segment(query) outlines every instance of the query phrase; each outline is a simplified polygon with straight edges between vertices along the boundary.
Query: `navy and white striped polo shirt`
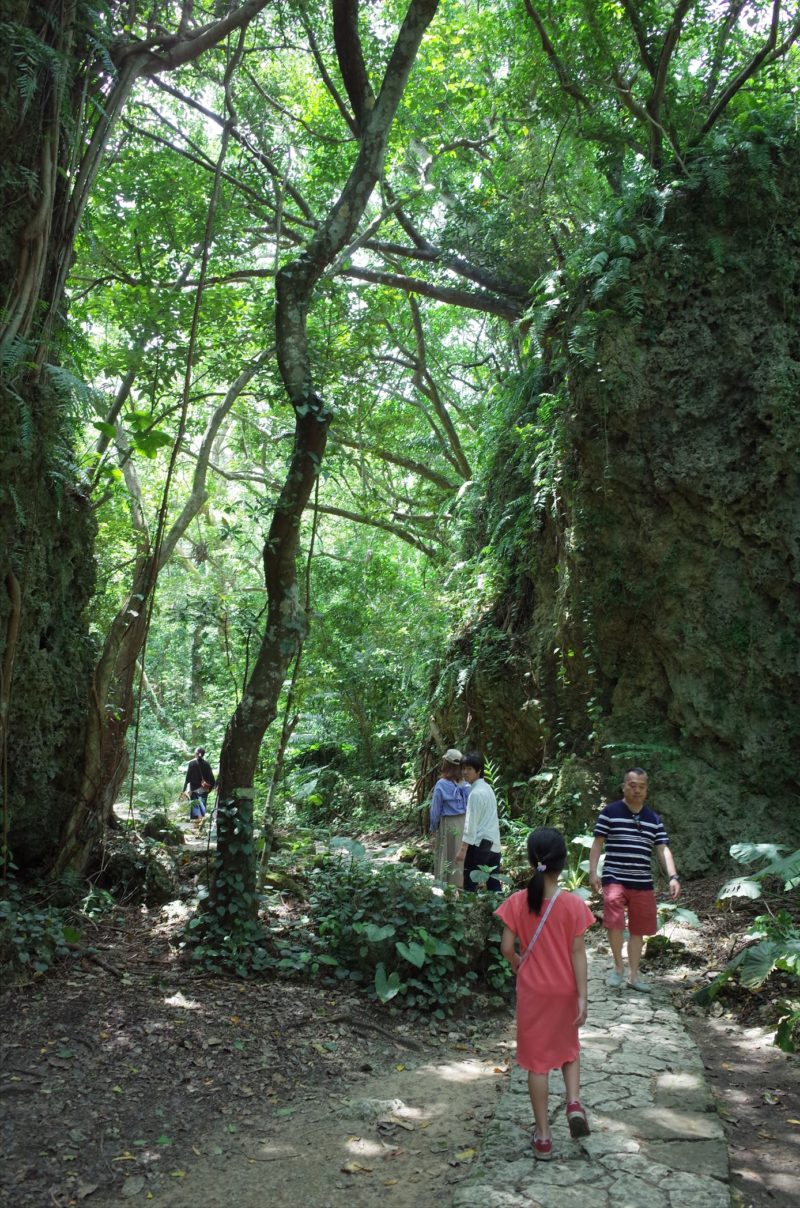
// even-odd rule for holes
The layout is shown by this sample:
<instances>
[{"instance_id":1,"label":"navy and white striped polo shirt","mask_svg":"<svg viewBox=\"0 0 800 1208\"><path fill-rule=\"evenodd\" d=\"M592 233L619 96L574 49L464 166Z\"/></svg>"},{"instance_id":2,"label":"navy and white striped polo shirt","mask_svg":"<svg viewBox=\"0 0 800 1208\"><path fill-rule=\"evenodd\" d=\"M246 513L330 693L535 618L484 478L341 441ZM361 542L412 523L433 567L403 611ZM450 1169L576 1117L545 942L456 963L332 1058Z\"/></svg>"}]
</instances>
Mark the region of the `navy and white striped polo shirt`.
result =
<instances>
[{"instance_id":1,"label":"navy and white striped polo shirt","mask_svg":"<svg viewBox=\"0 0 800 1208\"><path fill-rule=\"evenodd\" d=\"M668 845L669 839L659 815L645 805L637 815L631 811L622 799L606 805L597 817L593 836L602 838L605 842L605 859L602 875L602 884L618 883L632 889L653 890L652 867L653 848L657 845Z\"/></svg>"}]
</instances>

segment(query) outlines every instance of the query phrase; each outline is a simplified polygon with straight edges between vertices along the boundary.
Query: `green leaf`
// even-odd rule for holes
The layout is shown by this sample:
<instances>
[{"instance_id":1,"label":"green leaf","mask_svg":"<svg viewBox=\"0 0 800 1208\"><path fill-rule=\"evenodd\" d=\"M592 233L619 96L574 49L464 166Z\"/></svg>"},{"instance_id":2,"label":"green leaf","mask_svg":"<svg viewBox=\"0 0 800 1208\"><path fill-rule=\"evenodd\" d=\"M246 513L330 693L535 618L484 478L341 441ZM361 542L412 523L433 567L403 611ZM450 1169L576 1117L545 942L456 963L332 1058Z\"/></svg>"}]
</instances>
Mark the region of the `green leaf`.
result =
<instances>
[{"instance_id":1,"label":"green leaf","mask_svg":"<svg viewBox=\"0 0 800 1208\"><path fill-rule=\"evenodd\" d=\"M409 944L398 942L395 946L398 953L402 957L417 968L421 968L425 964L426 956L425 949L419 944L413 942Z\"/></svg>"},{"instance_id":2,"label":"green leaf","mask_svg":"<svg viewBox=\"0 0 800 1208\"><path fill-rule=\"evenodd\" d=\"M778 859L781 852L786 850L785 846L768 843L761 844L749 843L733 844L729 850L733 859L740 863L752 863L758 860L765 860L772 862Z\"/></svg>"},{"instance_id":3,"label":"green leaf","mask_svg":"<svg viewBox=\"0 0 800 1208\"><path fill-rule=\"evenodd\" d=\"M380 926L372 923L368 923L365 928L366 937L372 943L378 943L386 939L393 937L396 933L396 928L390 924Z\"/></svg>"},{"instance_id":4,"label":"green leaf","mask_svg":"<svg viewBox=\"0 0 800 1208\"><path fill-rule=\"evenodd\" d=\"M718 902L733 897L743 897L754 899L761 897L761 888L757 881L750 877L738 877L725 883L718 894Z\"/></svg>"},{"instance_id":5,"label":"green leaf","mask_svg":"<svg viewBox=\"0 0 800 1208\"><path fill-rule=\"evenodd\" d=\"M772 972L781 953L783 946L777 942L763 941L745 950L739 969L739 980L747 989L754 990L758 989Z\"/></svg>"},{"instance_id":6,"label":"green leaf","mask_svg":"<svg viewBox=\"0 0 800 1208\"><path fill-rule=\"evenodd\" d=\"M387 1002L394 998L400 991L401 987L400 977L397 971L393 971L387 979L383 961L376 966L374 980L374 985L376 993L381 1002Z\"/></svg>"}]
</instances>

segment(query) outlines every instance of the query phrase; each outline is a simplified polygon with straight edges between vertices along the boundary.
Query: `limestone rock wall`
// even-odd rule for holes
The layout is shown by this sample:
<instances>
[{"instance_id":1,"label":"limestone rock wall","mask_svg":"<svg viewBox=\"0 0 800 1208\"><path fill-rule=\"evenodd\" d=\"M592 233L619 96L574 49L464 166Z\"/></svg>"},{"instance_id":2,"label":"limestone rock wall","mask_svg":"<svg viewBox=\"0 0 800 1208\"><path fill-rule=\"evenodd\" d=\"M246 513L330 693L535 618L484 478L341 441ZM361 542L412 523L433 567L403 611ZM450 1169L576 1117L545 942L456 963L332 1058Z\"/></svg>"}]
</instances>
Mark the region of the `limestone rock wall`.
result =
<instances>
[{"instance_id":1,"label":"limestone rock wall","mask_svg":"<svg viewBox=\"0 0 800 1208\"><path fill-rule=\"evenodd\" d=\"M586 823L598 802L616 791L623 768L640 763L651 771L653 803L665 816L681 868L704 872L738 839L800 841L800 643L798 639L800 500L800 151L793 145L738 148L644 214L634 215L608 235L608 246L545 335L539 384L516 423L517 432L553 408L551 489L543 490L543 458L534 472L528 450L505 443L488 486L487 539L497 550L496 516L510 497L518 502L515 542L508 544L506 584L491 614L456 643L439 692L438 727L493 750L509 784L550 768L543 801L568 828ZM493 644L505 657L484 656ZM568 769L569 792L558 792Z\"/></svg>"}]
</instances>

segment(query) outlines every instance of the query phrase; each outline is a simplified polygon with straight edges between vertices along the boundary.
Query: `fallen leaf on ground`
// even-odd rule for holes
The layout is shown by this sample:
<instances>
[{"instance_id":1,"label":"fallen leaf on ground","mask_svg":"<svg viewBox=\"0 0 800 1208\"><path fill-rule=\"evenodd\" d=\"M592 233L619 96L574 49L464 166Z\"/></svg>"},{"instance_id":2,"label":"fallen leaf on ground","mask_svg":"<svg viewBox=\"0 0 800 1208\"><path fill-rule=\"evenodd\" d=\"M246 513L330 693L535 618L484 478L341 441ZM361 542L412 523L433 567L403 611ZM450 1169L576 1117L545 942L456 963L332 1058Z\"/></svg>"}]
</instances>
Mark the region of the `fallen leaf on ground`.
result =
<instances>
[{"instance_id":1,"label":"fallen leaf on ground","mask_svg":"<svg viewBox=\"0 0 800 1208\"><path fill-rule=\"evenodd\" d=\"M342 1172L350 1174L357 1173L367 1173L372 1172L373 1168L361 1164L356 1162L348 1162L340 1168Z\"/></svg>"},{"instance_id":2,"label":"fallen leaf on ground","mask_svg":"<svg viewBox=\"0 0 800 1208\"><path fill-rule=\"evenodd\" d=\"M456 1160L464 1162L471 1161L476 1155L477 1151L473 1148L467 1148L455 1154Z\"/></svg>"}]
</instances>

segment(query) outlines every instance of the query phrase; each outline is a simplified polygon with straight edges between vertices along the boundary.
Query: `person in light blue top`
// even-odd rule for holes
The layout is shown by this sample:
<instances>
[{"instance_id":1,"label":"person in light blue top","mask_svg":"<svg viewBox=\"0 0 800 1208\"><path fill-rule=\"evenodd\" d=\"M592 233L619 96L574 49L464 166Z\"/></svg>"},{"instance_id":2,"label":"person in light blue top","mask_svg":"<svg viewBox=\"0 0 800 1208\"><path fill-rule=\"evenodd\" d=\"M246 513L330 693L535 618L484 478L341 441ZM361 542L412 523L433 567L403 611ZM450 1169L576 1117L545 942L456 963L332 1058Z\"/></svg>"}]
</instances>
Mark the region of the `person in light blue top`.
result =
<instances>
[{"instance_id":1,"label":"person in light blue top","mask_svg":"<svg viewBox=\"0 0 800 1208\"><path fill-rule=\"evenodd\" d=\"M442 761L441 774L434 787L430 809L430 831L434 838L434 877L437 882L462 888L461 864L456 864L456 855L460 847L466 810L468 786L462 782L461 767L462 753L454 747L446 751Z\"/></svg>"}]
</instances>

